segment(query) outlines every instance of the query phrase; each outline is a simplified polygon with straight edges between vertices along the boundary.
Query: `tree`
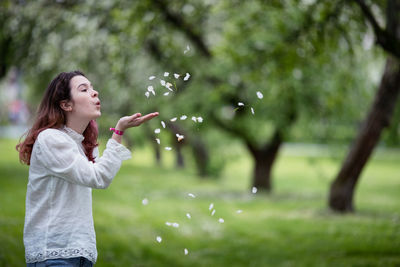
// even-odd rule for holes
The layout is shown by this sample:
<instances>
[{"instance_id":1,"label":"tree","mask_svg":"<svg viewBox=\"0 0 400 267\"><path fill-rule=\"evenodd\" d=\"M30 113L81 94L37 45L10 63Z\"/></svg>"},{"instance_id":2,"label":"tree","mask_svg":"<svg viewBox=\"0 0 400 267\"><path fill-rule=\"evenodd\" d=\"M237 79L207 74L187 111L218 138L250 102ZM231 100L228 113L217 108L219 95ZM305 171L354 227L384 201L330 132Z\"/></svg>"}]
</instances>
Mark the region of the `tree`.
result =
<instances>
[{"instance_id":1,"label":"tree","mask_svg":"<svg viewBox=\"0 0 400 267\"><path fill-rule=\"evenodd\" d=\"M335 211L342 212L349 212L354 211L353 199L355 188L364 167L378 142L384 128L390 125L391 119L400 90L400 23L400 1L396 0L388 0L386 10L386 29L382 29L368 6L363 0L356 0L361 9L365 17L371 24L375 34L377 44L383 48L388 54L384 72L377 92L374 101L366 118L338 174L330 187L329 203L329 207Z\"/></svg>"}]
</instances>

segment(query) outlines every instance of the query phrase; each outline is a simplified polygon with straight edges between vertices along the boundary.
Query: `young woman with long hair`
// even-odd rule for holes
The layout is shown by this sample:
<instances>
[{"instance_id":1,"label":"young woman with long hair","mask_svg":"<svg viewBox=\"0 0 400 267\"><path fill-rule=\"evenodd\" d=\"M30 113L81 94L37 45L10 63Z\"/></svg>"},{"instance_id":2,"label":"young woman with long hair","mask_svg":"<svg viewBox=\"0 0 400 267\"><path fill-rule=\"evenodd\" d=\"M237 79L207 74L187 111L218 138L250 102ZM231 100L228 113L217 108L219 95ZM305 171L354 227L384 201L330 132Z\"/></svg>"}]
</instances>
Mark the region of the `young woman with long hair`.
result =
<instances>
[{"instance_id":1,"label":"young woman with long hair","mask_svg":"<svg viewBox=\"0 0 400 267\"><path fill-rule=\"evenodd\" d=\"M101 115L99 95L85 75L79 71L60 73L52 80L45 93L39 107L36 119L24 140L17 145L21 162L29 165L29 177L27 186L24 234L25 255L27 266L92 266L96 261L97 257L96 240L92 212L92 188L99 189L107 188L120 168L122 161L131 158L131 152L121 144L122 136L125 130L139 125L157 116L157 112L151 113L144 116L138 113L120 118L115 127L110 129L113 133L107 144L102 156L99 157L97 138L98 130L95 119Z\"/></svg>"}]
</instances>

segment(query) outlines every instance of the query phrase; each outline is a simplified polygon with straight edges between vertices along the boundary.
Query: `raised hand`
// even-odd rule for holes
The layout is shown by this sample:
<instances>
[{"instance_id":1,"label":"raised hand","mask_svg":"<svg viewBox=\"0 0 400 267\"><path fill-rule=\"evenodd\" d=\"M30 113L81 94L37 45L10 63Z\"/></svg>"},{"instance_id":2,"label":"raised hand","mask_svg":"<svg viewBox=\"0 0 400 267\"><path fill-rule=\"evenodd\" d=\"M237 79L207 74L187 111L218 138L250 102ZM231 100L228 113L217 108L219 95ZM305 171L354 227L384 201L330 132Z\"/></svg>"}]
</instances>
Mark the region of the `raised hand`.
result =
<instances>
[{"instance_id":1,"label":"raised hand","mask_svg":"<svg viewBox=\"0 0 400 267\"><path fill-rule=\"evenodd\" d=\"M121 118L120 119L117 124L116 127L117 130L119 130L123 131L129 128L134 127L140 126L143 123L159 115L159 113L157 112L153 112L143 116L142 117L141 113L136 113L130 116L125 116Z\"/></svg>"}]
</instances>

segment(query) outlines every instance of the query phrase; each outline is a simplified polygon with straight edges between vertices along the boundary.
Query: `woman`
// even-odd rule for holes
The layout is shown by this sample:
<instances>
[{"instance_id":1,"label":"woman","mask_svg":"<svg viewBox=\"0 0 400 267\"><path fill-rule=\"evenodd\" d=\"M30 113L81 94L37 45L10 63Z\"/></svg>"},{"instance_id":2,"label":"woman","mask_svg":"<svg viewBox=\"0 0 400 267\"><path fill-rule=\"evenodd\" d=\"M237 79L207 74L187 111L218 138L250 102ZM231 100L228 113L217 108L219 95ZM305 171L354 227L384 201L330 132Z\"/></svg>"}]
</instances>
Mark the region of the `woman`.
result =
<instances>
[{"instance_id":1,"label":"woman","mask_svg":"<svg viewBox=\"0 0 400 267\"><path fill-rule=\"evenodd\" d=\"M96 261L97 257L96 242L92 212L92 188L107 188L120 168L122 161L131 158L131 152L121 144L122 136L126 129L137 126L157 116L157 112L143 116L139 113L121 118L114 128L110 128L114 133L108 141L102 157L99 157L97 140L98 132L95 120L101 115L98 93L83 73L79 71L60 73L49 85L40 104L37 117L25 140L17 145L21 162L29 165L29 179L27 187L24 235L25 255L27 266L92 266Z\"/></svg>"}]
</instances>

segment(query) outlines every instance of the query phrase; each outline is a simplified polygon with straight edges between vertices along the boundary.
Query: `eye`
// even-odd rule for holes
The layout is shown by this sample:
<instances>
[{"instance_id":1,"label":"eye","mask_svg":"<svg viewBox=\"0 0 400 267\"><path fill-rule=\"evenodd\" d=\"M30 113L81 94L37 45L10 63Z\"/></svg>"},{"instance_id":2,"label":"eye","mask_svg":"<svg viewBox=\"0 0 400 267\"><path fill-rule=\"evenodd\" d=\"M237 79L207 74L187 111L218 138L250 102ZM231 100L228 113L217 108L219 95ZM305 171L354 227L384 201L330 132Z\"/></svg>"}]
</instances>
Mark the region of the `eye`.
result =
<instances>
[{"instance_id":1,"label":"eye","mask_svg":"<svg viewBox=\"0 0 400 267\"><path fill-rule=\"evenodd\" d=\"M86 92L87 90L88 89L83 89L82 92Z\"/></svg>"}]
</instances>

